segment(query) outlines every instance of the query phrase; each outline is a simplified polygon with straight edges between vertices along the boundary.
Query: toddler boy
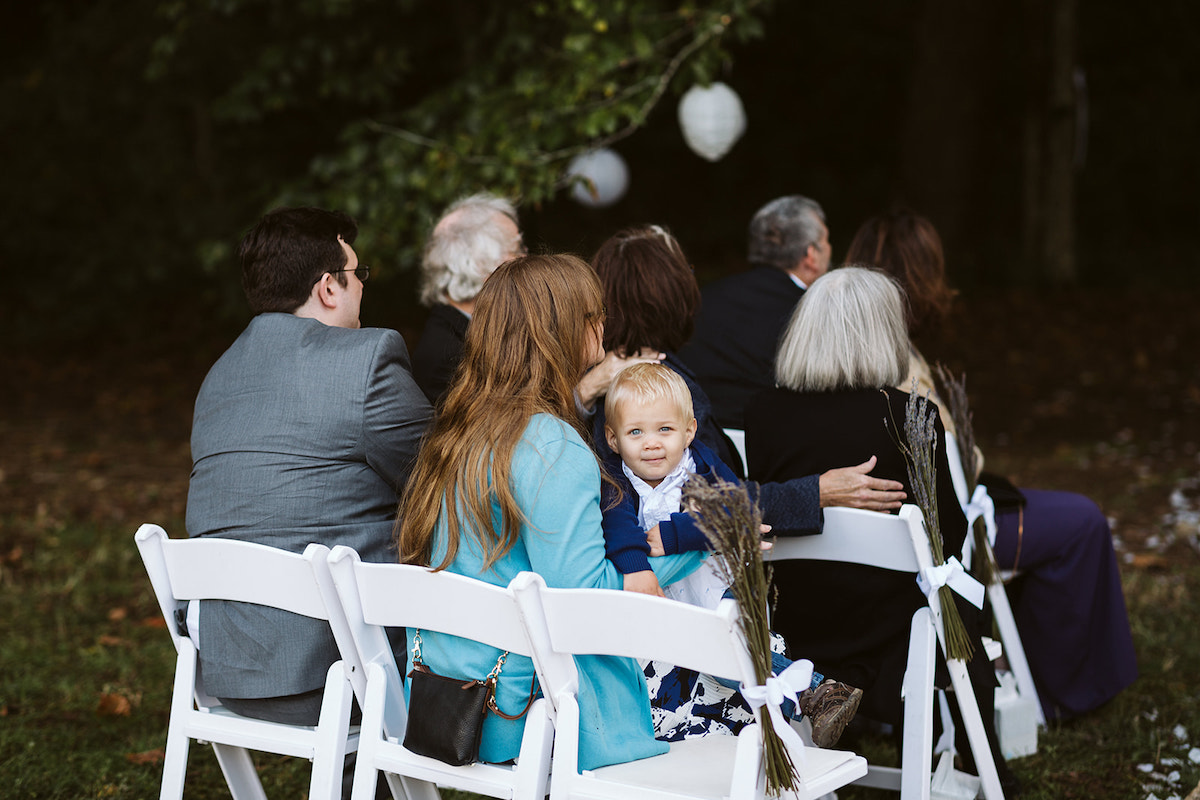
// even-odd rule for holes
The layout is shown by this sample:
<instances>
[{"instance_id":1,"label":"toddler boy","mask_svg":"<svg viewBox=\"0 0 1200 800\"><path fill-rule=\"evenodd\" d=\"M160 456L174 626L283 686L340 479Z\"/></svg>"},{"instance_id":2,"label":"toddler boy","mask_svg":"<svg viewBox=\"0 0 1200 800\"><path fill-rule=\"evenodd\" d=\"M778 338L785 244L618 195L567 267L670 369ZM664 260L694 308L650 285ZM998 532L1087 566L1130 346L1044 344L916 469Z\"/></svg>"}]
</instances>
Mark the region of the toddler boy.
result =
<instances>
[{"instance_id":1,"label":"toddler boy","mask_svg":"<svg viewBox=\"0 0 1200 800\"><path fill-rule=\"evenodd\" d=\"M681 511L683 485L694 475L705 480L737 481L735 474L702 442L695 439L696 425L690 391L680 375L660 363L641 363L622 370L614 379L605 398L605 437L613 453L604 465L621 489L620 494L606 484L602 524L608 557L624 576L625 589L663 596L715 609L728 587L715 575L708 558L694 574L662 590L650 566L649 556L710 548L706 538L687 513ZM832 747L857 709L862 691L814 673L813 686L800 695L800 709L812 722L814 743L822 747ZM688 733L711 732L712 714L706 722L686 719L689 714L655 704L655 722L661 739L666 721L681 738ZM689 705L699 708L694 692L706 693L702 675L691 698L674 697L687 712ZM721 714L740 716L740 698L724 698ZM777 673L791 663L777 654L774 665ZM703 707L712 708L711 698L704 698ZM649 674L652 694L658 684ZM717 687L707 686L709 695Z\"/></svg>"}]
</instances>

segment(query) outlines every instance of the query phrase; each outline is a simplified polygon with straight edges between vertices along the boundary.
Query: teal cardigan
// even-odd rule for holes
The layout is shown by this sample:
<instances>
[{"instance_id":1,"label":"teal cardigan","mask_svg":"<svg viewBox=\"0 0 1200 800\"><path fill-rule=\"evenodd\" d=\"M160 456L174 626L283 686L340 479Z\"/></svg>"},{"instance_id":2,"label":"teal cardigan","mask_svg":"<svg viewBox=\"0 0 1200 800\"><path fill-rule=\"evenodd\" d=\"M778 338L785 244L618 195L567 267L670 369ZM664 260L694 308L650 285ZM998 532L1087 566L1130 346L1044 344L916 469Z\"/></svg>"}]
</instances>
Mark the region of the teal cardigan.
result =
<instances>
[{"instance_id":1,"label":"teal cardigan","mask_svg":"<svg viewBox=\"0 0 1200 800\"><path fill-rule=\"evenodd\" d=\"M511 473L515 500L526 516L514 547L485 573L480 547L471 535L460 536L458 552L447 570L505 587L521 570L539 573L550 587L622 589L623 577L606 557L600 501L601 481L596 456L570 425L549 414L533 416L514 452ZM600 656L578 656L580 724L579 765L581 771L666 753L668 745L655 739L644 675L634 659ZM422 661L437 673L458 678L483 678L494 666L501 651L481 643L422 630ZM490 713L485 718L480 755L482 761L497 763L515 758L519 753L525 718L510 722ZM516 713L525 705L534 669L530 658L510 654L497 686L497 704L508 714ZM667 585L695 571L705 554L693 552L651 559L660 583ZM439 564L447 549L445 519L440 519L434 537L432 563ZM500 510L493 502L493 525L500 529Z\"/></svg>"}]
</instances>

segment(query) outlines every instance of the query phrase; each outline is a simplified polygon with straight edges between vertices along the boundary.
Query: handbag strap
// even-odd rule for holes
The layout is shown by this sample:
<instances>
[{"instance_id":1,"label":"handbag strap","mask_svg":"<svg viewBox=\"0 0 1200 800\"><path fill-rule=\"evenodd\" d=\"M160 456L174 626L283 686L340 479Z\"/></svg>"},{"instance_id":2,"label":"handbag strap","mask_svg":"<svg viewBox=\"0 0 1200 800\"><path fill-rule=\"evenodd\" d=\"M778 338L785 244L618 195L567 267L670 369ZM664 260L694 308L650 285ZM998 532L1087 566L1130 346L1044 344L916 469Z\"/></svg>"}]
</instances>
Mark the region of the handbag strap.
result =
<instances>
[{"instance_id":1,"label":"handbag strap","mask_svg":"<svg viewBox=\"0 0 1200 800\"><path fill-rule=\"evenodd\" d=\"M421 656L421 646L422 642L420 629L415 629L412 651L412 664L415 666L424 666ZM503 651L499 657L496 664L483 682L494 682L499 676L508 655L510 651Z\"/></svg>"},{"instance_id":2,"label":"handbag strap","mask_svg":"<svg viewBox=\"0 0 1200 800\"><path fill-rule=\"evenodd\" d=\"M489 682L493 685L493 690L489 694L487 702L487 707L498 716L507 720L517 720L523 716L528 712L536 698L536 672L531 678L531 685L529 698L523 709L518 713L514 715L509 715L501 711L496 703L494 689L495 683L495 679L489 677Z\"/></svg>"},{"instance_id":3,"label":"handbag strap","mask_svg":"<svg viewBox=\"0 0 1200 800\"><path fill-rule=\"evenodd\" d=\"M529 698L523 709L515 715L509 715L500 710L495 700L495 688L510 651L503 651L498 658L496 664L483 681L490 687L488 692L487 707L501 718L508 720L518 720L527 713L537 696L536 683L536 671L531 677L531 685ZM414 668L418 667L427 670L421 658L421 634L420 629L415 629L412 652L412 661Z\"/></svg>"}]
</instances>

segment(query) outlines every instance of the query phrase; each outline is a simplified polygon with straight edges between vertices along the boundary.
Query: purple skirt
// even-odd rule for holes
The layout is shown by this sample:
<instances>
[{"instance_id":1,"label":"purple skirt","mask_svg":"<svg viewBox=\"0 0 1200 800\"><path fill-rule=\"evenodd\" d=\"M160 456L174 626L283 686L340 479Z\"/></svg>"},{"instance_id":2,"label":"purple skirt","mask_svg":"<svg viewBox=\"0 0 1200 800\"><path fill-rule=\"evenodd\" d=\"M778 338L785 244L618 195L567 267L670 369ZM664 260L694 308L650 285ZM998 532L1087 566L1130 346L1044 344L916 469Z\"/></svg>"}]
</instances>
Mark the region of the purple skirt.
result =
<instances>
[{"instance_id":1,"label":"purple skirt","mask_svg":"<svg viewBox=\"0 0 1200 800\"><path fill-rule=\"evenodd\" d=\"M1018 575L1007 589L1022 641L1047 720L1068 719L1099 707L1133 682L1137 676L1136 658L1108 520L1092 500L1079 494L1021 488L1028 501L1022 516L1016 509L997 512L996 558L1003 569L1016 569Z\"/></svg>"}]
</instances>

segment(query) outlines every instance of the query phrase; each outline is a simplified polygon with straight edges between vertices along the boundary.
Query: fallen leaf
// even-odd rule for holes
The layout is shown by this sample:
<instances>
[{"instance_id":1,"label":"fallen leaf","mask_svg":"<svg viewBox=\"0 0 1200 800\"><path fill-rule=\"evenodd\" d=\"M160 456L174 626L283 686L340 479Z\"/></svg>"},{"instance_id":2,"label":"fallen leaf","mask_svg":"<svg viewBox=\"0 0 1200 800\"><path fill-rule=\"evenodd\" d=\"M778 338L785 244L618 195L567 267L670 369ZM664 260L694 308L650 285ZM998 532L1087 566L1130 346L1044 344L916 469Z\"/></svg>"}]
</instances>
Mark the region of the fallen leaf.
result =
<instances>
[{"instance_id":1,"label":"fallen leaf","mask_svg":"<svg viewBox=\"0 0 1200 800\"><path fill-rule=\"evenodd\" d=\"M115 607L108 612L108 619L111 621L119 621L125 619L128 614L127 609L123 607Z\"/></svg>"},{"instance_id":2,"label":"fallen leaf","mask_svg":"<svg viewBox=\"0 0 1200 800\"><path fill-rule=\"evenodd\" d=\"M1165 569L1168 565L1167 559L1162 555L1151 553L1135 553L1128 561L1133 567L1141 569Z\"/></svg>"},{"instance_id":3,"label":"fallen leaf","mask_svg":"<svg viewBox=\"0 0 1200 800\"><path fill-rule=\"evenodd\" d=\"M137 753L125 753L126 760L133 764L143 765L148 764L159 764L165 759L165 752L163 748Z\"/></svg>"},{"instance_id":4,"label":"fallen leaf","mask_svg":"<svg viewBox=\"0 0 1200 800\"><path fill-rule=\"evenodd\" d=\"M131 714L132 706L129 699L123 695L112 693L105 693L101 695L97 710L97 714L101 716L128 716Z\"/></svg>"},{"instance_id":5,"label":"fallen leaf","mask_svg":"<svg viewBox=\"0 0 1200 800\"><path fill-rule=\"evenodd\" d=\"M140 627L157 628L166 628L166 620L161 616L153 616L142 620L137 623Z\"/></svg>"}]
</instances>

